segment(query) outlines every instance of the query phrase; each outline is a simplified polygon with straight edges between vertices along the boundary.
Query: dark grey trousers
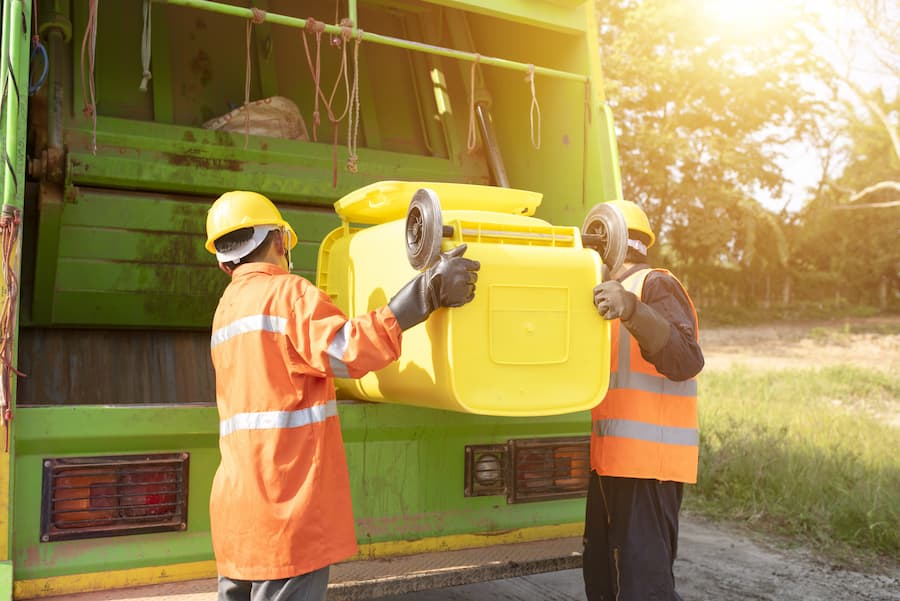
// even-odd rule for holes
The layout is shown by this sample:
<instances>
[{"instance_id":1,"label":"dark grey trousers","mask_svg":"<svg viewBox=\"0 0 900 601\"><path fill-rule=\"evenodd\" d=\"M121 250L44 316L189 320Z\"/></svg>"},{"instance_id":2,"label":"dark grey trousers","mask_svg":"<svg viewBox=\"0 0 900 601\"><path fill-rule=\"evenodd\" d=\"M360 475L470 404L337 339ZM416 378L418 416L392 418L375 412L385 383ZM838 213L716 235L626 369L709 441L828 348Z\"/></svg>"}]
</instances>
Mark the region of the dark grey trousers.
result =
<instances>
[{"instance_id":1,"label":"dark grey trousers","mask_svg":"<svg viewBox=\"0 0 900 601\"><path fill-rule=\"evenodd\" d=\"M682 601L675 589L673 564L677 554L678 520L683 494L683 484L678 482L599 476L592 470L589 483L584 538L583 571L587 601Z\"/></svg>"},{"instance_id":2,"label":"dark grey trousers","mask_svg":"<svg viewBox=\"0 0 900 601\"><path fill-rule=\"evenodd\" d=\"M329 565L318 570L286 579L257 581L235 580L222 576L218 577L218 601L325 601L329 575Z\"/></svg>"}]
</instances>

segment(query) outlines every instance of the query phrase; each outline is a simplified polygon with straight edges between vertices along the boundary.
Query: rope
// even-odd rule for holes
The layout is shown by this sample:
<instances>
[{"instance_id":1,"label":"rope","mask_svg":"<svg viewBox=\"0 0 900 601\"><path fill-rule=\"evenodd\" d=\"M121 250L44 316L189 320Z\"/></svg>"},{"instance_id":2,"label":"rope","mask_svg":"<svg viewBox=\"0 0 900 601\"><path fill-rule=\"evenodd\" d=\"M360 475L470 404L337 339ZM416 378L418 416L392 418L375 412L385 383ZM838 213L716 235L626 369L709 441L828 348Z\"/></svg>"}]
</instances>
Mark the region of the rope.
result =
<instances>
[{"instance_id":1,"label":"rope","mask_svg":"<svg viewBox=\"0 0 900 601\"><path fill-rule=\"evenodd\" d=\"M94 80L98 4L98 0L89 0L89 12L81 49L81 67L82 91L85 116L92 120L92 142L91 146L92 154L96 155L96 96ZM88 65L89 75L88 82L85 81L85 56L86 50L88 55Z\"/></svg>"},{"instance_id":2,"label":"rope","mask_svg":"<svg viewBox=\"0 0 900 601\"><path fill-rule=\"evenodd\" d=\"M143 25L141 42L142 79L139 88L141 92L147 92L149 81L153 76L150 70L151 56L151 0L143 0L142 12L143 20Z\"/></svg>"},{"instance_id":3,"label":"rope","mask_svg":"<svg viewBox=\"0 0 900 601\"><path fill-rule=\"evenodd\" d=\"M469 119L467 141L467 151L471 154L477 146L477 138L475 122L475 98L476 76L476 69L480 61L481 55L476 53L474 62L472 63L470 71L470 88Z\"/></svg>"},{"instance_id":4,"label":"rope","mask_svg":"<svg viewBox=\"0 0 900 601\"><path fill-rule=\"evenodd\" d=\"M0 402L0 421L5 429L5 451L9 452L9 430L8 425L11 419L12 375L14 373L21 377L26 376L13 365L14 333L18 295L18 280L14 266L14 255L18 246L19 225L21 221L21 214L18 208L5 205L0 216L0 246L2 246L2 266L6 292L0 317L0 327L2 327L2 338L0 338L0 364L2 364L2 375L0 375L0 391L2 395Z\"/></svg>"},{"instance_id":5,"label":"rope","mask_svg":"<svg viewBox=\"0 0 900 601\"><path fill-rule=\"evenodd\" d=\"M319 103L321 66L320 62L321 54L321 36L325 25L310 17L306 21L306 26L302 36L305 52L315 87L313 118L313 141L317 141L317 128L320 122ZM315 33L316 41L316 58L314 67L308 44L306 33L309 29Z\"/></svg>"},{"instance_id":6,"label":"rope","mask_svg":"<svg viewBox=\"0 0 900 601\"><path fill-rule=\"evenodd\" d=\"M264 23L266 19L266 12L258 8L252 7L253 17L246 22L246 57L245 80L244 110L245 114L245 140L244 149L246 150L249 144L250 122L250 109L249 105L251 78L251 48L252 26Z\"/></svg>"},{"instance_id":7,"label":"rope","mask_svg":"<svg viewBox=\"0 0 900 601\"><path fill-rule=\"evenodd\" d=\"M348 119L348 130L347 141L348 151L347 170L351 173L358 173L358 157L357 153L360 103L359 96L359 48L363 33L360 28L355 39L354 54L354 73L350 99L348 99L348 103L351 107Z\"/></svg>"},{"instance_id":8,"label":"rope","mask_svg":"<svg viewBox=\"0 0 900 601\"><path fill-rule=\"evenodd\" d=\"M530 63L528 75L526 77L526 81L530 83L532 99L530 110L530 119L531 141L534 148L539 150L541 146L541 117L540 108L536 96L534 78L534 65ZM537 115L537 135L535 139L535 111Z\"/></svg>"},{"instance_id":9,"label":"rope","mask_svg":"<svg viewBox=\"0 0 900 601\"><path fill-rule=\"evenodd\" d=\"M324 106L329 120L332 125L333 187L337 187L338 161L338 146L339 124L349 113L351 109L351 94L347 64L347 42L353 37L353 22L347 17L340 22L341 33L339 37L341 50L341 61L338 73L330 95L326 98L321 86L321 35L324 30L325 24L311 19L307 19L307 28L312 28L316 36L316 58L314 67L305 33L303 39L307 60L313 77L315 88L315 101L313 117L314 131L313 139L318 142L316 126L320 123L320 116L318 106L320 98ZM334 98L342 80L347 94L347 101L345 107L339 116L335 116L333 109Z\"/></svg>"},{"instance_id":10,"label":"rope","mask_svg":"<svg viewBox=\"0 0 900 601\"><path fill-rule=\"evenodd\" d=\"M347 65L347 44L352 38L352 22L348 17L341 21L340 25L341 29L340 44L342 55L338 74L330 96L326 105L329 111L330 117L334 117L331 108L334 97L342 77L347 97L347 103L340 117L335 118L337 122L341 122L348 113L350 106L350 95L349 72Z\"/></svg>"},{"instance_id":11,"label":"rope","mask_svg":"<svg viewBox=\"0 0 900 601\"><path fill-rule=\"evenodd\" d=\"M352 21L348 17L340 22L341 32L340 40L341 54L341 62L334 86L327 102L326 107L332 127L333 138L332 142L333 166L333 175L332 180L333 187L337 187L338 167L338 146L339 124L349 112L351 105L350 88L347 64L347 43L352 37ZM334 97L342 78L343 78L347 99L345 107L339 118L335 117L332 108Z\"/></svg>"}]
</instances>

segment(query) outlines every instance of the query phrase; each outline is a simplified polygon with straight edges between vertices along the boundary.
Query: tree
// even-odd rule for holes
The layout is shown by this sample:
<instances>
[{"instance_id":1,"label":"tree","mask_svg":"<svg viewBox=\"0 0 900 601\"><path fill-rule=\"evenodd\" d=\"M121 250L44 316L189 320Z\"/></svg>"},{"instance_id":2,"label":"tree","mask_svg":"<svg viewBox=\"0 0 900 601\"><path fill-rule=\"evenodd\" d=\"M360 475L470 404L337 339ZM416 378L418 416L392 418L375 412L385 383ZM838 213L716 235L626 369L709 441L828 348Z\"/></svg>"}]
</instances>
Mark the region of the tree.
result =
<instances>
[{"instance_id":1,"label":"tree","mask_svg":"<svg viewBox=\"0 0 900 601\"><path fill-rule=\"evenodd\" d=\"M891 95L896 102L898 94L896 82L900 82L900 5L888 0L835 0L842 17L836 29L820 22L810 33L811 37L827 41L830 52L820 52L832 76L835 93L834 114L844 119L836 122L844 125L842 134L859 123L861 113L866 112L890 142L885 155L893 157L895 164L900 160L900 107L888 100ZM872 176L856 183L854 188L835 186L845 196L848 203L856 203L885 191L890 191L889 200L881 200L888 206L900 206L900 169L895 169L878 177ZM893 90L871 83L879 80L894 83ZM827 168L823 171L826 184L835 185ZM845 153L852 152L850 145L837 150L845 154L844 159L849 160ZM861 57L860 48L866 50ZM859 77L864 72L868 78Z\"/></svg>"},{"instance_id":2,"label":"tree","mask_svg":"<svg viewBox=\"0 0 900 601\"><path fill-rule=\"evenodd\" d=\"M820 70L808 39L789 15L766 24L767 31L737 30L728 36L702 16L710 3L697 0L611 0L597 4L608 97L618 123L618 140L624 195L642 205L667 246L665 258L695 280L695 285L749 270L784 266L787 254L780 216L760 206L758 196L778 197L786 180L777 161L783 143L815 131L814 117L824 108L806 87L803 79ZM736 300L746 292L747 278L732 277L730 295ZM720 295L722 282L712 282L711 294Z\"/></svg>"},{"instance_id":3,"label":"tree","mask_svg":"<svg viewBox=\"0 0 900 601\"><path fill-rule=\"evenodd\" d=\"M797 247L797 270L802 273L830 274L832 292L839 295L839 299L861 304L869 304L887 308L892 293L900 289L900 250L897 245L898 217L897 195L892 188L886 186L876 189L872 182L884 182L900 173L900 160L892 150L893 142L877 116L864 114L858 117L852 115L845 127L846 162L840 176L828 180L816 196L799 214L803 226ZM873 95L882 113L900 112L900 96L888 103L877 95ZM854 195L859 197L856 202L848 202ZM824 283L828 281L820 276L816 280ZM868 190L864 196L857 191Z\"/></svg>"}]
</instances>

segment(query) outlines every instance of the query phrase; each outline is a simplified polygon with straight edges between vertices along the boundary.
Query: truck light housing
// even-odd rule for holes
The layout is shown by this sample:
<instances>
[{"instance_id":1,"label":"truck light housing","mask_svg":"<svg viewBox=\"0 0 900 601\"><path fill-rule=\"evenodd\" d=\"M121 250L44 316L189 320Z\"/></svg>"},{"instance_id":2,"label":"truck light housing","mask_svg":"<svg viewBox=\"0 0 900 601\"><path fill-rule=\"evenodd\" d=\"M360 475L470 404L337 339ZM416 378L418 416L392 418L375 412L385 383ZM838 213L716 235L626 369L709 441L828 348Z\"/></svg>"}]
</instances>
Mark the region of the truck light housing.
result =
<instances>
[{"instance_id":1,"label":"truck light housing","mask_svg":"<svg viewBox=\"0 0 900 601\"><path fill-rule=\"evenodd\" d=\"M506 494L508 504L513 503L582 497L586 495L590 470L589 436L539 439L513 439L502 445L467 445L465 456L465 497Z\"/></svg>"},{"instance_id":2,"label":"truck light housing","mask_svg":"<svg viewBox=\"0 0 900 601\"><path fill-rule=\"evenodd\" d=\"M43 477L41 523L41 542L62 540L113 536L151 532L185 530L187 526L187 510L189 453L91 457L45 458L43 462Z\"/></svg>"}]
</instances>

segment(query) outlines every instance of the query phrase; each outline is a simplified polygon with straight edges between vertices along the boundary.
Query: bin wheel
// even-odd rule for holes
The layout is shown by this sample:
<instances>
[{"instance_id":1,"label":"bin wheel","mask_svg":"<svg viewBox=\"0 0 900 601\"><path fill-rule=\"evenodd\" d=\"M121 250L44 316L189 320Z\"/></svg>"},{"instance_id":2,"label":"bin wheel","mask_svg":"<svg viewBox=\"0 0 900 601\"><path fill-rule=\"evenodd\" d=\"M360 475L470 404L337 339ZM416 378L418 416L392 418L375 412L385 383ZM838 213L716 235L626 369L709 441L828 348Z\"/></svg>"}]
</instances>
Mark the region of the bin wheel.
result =
<instances>
[{"instance_id":1,"label":"bin wheel","mask_svg":"<svg viewBox=\"0 0 900 601\"><path fill-rule=\"evenodd\" d=\"M588 213L583 223L581 232L584 239L589 238L592 242L586 245L598 251L603 261L609 269L610 273L614 273L620 268L624 261L627 249L628 230L625 218L621 211L613 205L608 203L601 203L594 206Z\"/></svg>"},{"instance_id":2,"label":"bin wheel","mask_svg":"<svg viewBox=\"0 0 900 601\"><path fill-rule=\"evenodd\" d=\"M437 194L432 190L423 187L415 192L408 208L406 220L406 249L409 262L414 269L420 271L432 265L439 258L443 231L442 214L439 200Z\"/></svg>"}]
</instances>

